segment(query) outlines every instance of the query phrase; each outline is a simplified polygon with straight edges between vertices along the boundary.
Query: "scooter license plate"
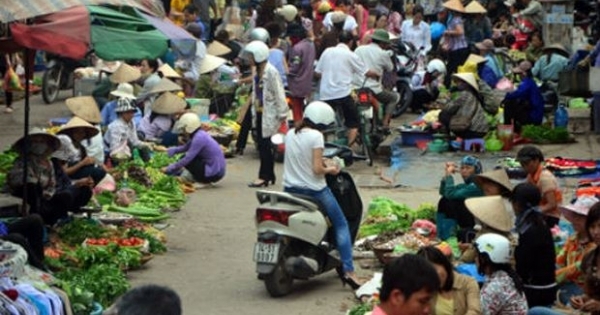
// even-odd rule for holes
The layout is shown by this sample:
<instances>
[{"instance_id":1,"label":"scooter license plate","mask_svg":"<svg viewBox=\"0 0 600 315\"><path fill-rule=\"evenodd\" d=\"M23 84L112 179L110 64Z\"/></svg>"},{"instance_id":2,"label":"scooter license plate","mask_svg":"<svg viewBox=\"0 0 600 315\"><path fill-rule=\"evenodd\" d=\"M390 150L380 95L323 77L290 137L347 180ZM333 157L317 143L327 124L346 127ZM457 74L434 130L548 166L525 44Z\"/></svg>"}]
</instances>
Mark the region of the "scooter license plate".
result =
<instances>
[{"instance_id":1,"label":"scooter license plate","mask_svg":"<svg viewBox=\"0 0 600 315\"><path fill-rule=\"evenodd\" d=\"M254 255L254 261L258 263L265 263L276 264L279 258L279 254L280 244L278 243L266 243L258 242L255 244Z\"/></svg>"}]
</instances>

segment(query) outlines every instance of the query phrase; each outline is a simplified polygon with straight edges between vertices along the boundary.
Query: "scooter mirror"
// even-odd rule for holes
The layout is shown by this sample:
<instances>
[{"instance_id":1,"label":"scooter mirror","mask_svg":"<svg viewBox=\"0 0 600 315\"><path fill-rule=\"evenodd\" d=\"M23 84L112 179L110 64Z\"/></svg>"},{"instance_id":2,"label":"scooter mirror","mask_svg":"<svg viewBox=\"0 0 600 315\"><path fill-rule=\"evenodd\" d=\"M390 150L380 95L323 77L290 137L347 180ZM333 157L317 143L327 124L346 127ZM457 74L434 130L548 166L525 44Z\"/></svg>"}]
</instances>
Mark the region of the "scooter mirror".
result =
<instances>
[{"instance_id":1,"label":"scooter mirror","mask_svg":"<svg viewBox=\"0 0 600 315\"><path fill-rule=\"evenodd\" d=\"M285 135L281 134L282 133L278 133L271 136L271 142L276 145L284 144L285 140Z\"/></svg>"}]
</instances>

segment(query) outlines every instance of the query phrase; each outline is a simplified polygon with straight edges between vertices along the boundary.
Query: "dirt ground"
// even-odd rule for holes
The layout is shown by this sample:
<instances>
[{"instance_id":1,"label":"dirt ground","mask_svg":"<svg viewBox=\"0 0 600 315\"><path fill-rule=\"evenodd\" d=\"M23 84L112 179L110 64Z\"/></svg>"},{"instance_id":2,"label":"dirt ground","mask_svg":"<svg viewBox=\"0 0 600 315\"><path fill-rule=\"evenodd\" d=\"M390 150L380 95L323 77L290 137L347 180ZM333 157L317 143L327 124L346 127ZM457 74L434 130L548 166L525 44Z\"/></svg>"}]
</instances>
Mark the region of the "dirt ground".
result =
<instances>
[{"instance_id":1,"label":"dirt ground","mask_svg":"<svg viewBox=\"0 0 600 315\"><path fill-rule=\"evenodd\" d=\"M287 314L291 315L312 314L343 314L355 301L351 289L342 286L341 281L331 272L308 281L297 281L292 294L284 298L274 299L268 295L262 282L256 278L255 266L252 260L253 245L256 239L254 212L256 206L255 189L245 186L255 178L258 168L258 161L253 149L248 149L244 156L228 159L227 177L216 187L200 190L190 195L188 203L180 212L174 214L166 230L169 252L152 260L144 270L130 274L133 285L148 283L164 284L172 287L181 295L185 314L241 314L254 315ZM442 173L442 163L446 160L458 160L462 154L453 153L420 155L416 149L406 149L406 163L400 174L401 188L364 188L386 185L373 185L374 168L358 163L348 169L357 179L365 208L374 196L383 195L415 207L424 202L438 202L437 184ZM597 135L578 136L576 144L541 147L547 156L564 156L576 158L597 158L600 154ZM23 134L23 102L17 102L14 114L0 114L0 147L6 148ZM46 126L49 118L69 116L62 100L50 105L43 105L39 97L33 97L31 108L31 126ZM497 159L506 154L478 154L487 166L493 165ZM268 189L281 190L282 165L278 164L275 169L280 182ZM567 193L574 184L574 180L561 180ZM368 276L373 270L360 270L361 275ZM384 169L388 164L383 160L378 162ZM516 149L508 155L517 153Z\"/></svg>"}]
</instances>

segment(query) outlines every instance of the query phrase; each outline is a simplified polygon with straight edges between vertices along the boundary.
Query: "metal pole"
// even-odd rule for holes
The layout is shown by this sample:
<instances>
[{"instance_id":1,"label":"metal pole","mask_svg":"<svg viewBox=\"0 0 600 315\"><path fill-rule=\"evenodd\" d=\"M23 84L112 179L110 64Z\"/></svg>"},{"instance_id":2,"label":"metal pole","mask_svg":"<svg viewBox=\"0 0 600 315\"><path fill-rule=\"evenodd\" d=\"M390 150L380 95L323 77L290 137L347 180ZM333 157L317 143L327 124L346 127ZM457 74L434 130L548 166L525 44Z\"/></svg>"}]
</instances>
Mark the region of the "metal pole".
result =
<instances>
[{"instance_id":1,"label":"metal pole","mask_svg":"<svg viewBox=\"0 0 600 315\"><path fill-rule=\"evenodd\" d=\"M32 67L29 56L30 52L30 48L25 48L24 53L25 83L24 116L24 139L22 151L23 157L23 177L22 181L23 185L23 194L22 207L21 212L24 216L28 214L27 203L28 190L27 187L28 161L29 141L28 137L29 125L30 101L30 76L32 72Z\"/></svg>"}]
</instances>

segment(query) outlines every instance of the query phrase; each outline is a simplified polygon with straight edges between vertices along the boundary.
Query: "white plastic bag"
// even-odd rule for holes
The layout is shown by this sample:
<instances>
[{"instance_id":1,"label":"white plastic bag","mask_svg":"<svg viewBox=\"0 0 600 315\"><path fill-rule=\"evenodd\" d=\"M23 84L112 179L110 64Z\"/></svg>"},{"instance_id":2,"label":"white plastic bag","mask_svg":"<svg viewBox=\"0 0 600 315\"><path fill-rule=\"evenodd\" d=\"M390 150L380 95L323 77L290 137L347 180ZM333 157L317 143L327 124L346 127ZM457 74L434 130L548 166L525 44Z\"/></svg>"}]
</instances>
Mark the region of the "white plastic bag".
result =
<instances>
[{"instance_id":1,"label":"white plastic bag","mask_svg":"<svg viewBox=\"0 0 600 315\"><path fill-rule=\"evenodd\" d=\"M131 150L128 145L127 141L123 141L119 146L112 151L110 153L110 157L115 159L122 160L126 160L131 158L132 156Z\"/></svg>"}]
</instances>

